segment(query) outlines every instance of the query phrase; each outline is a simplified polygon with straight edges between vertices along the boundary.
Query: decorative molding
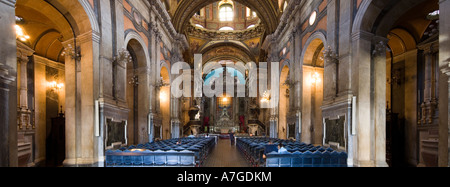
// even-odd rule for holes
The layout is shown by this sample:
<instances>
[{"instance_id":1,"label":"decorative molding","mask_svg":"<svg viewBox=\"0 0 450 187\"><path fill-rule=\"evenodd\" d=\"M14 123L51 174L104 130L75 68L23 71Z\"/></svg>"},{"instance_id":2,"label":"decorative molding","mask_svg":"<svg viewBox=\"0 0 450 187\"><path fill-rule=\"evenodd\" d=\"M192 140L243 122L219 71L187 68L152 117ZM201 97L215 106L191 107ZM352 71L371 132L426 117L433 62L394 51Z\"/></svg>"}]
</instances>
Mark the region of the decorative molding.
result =
<instances>
[{"instance_id":1,"label":"decorative molding","mask_svg":"<svg viewBox=\"0 0 450 187\"><path fill-rule=\"evenodd\" d=\"M33 55L35 52L35 51L31 49L31 48L19 41L16 42L17 46L17 58L19 62L23 62L27 63L29 61L28 57Z\"/></svg>"},{"instance_id":2,"label":"decorative molding","mask_svg":"<svg viewBox=\"0 0 450 187\"><path fill-rule=\"evenodd\" d=\"M10 8L15 8L16 0L0 0L0 3L2 3L6 5L12 7Z\"/></svg>"},{"instance_id":3,"label":"decorative molding","mask_svg":"<svg viewBox=\"0 0 450 187\"><path fill-rule=\"evenodd\" d=\"M362 30L352 33L352 41L356 41L362 39L370 41L373 39L374 35L375 34L365 31Z\"/></svg>"},{"instance_id":4,"label":"decorative molding","mask_svg":"<svg viewBox=\"0 0 450 187\"><path fill-rule=\"evenodd\" d=\"M171 18L169 14L166 10L164 4L159 0L149 0L151 9L149 10L153 10L158 17L160 25L164 27L161 27L168 33L169 37L173 41L179 41L181 45L178 47L180 47L184 50L188 49L189 45L188 41L184 35L178 33L175 29L172 23ZM154 32L158 31L158 27L154 23L150 23L149 25L149 30L151 30L150 28L152 28Z\"/></svg>"},{"instance_id":5,"label":"decorative molding","mask_svg":"<svg viewBox=\"0 0 450 187\"><path fill-rule=\"evenodd\" d=\"M384 55L385 57L387 47L387 43L383 41L377 41L379 42L375 43L374 48L372 52L372 55L375 56L375 55L378 56L382 56Z\"/></svg>"},{"instance_id":6,"label":"decorative molding","mask_svg":"<svg viewBox=\"0 0 450 187\"><path fill-rule=\"evenodd\" d=\"M241 41L263 36L266 31L264 25L260 25L254 28L246 30L240 31L214 31L206 29L199 28L192 25L189 25L186 30L187 35L190 36L194 36L198 38L209 40L237 40Z\"/></svg>"},{"instance_id":7,"label":"decorative molding","mask_svg":"<svg viewBox=\"0 0 450 187\"><path fill-rule=\"evenodd\" d=\"M88 0L79 0L77 1L81 4L85 11L87 15L88 16L92 31L96 33L99 33L100 31L100 29L96 14L94 10L92 8ZM14 0L10 0L8 1L12 1Z\"/></svg>"},{"instance_id":8,"label":"decorative molding","mask_svg":"<svg viewBox=\"0 0 450 187\"><path fill-rule=\"evenodd\" d=\"M43 57L37 55L33 55L34 59L34 62L37 63L53 68L60 70L65 71L65 65L61 63L53 61L44 57Z\"/></svg>"},{"instance_id":9,"label":"decorative molding","mask_svg":"<svg viewBox=\"0 0 450 187\"><path fill-rule=\"evenodd\" d=\"M100 43L100 38L101 38L99 33L95 31L90 31L79 35L78 37L77 35L76 41L81 44L92 41L96 43Z\"/></svg>"}]
</instances>

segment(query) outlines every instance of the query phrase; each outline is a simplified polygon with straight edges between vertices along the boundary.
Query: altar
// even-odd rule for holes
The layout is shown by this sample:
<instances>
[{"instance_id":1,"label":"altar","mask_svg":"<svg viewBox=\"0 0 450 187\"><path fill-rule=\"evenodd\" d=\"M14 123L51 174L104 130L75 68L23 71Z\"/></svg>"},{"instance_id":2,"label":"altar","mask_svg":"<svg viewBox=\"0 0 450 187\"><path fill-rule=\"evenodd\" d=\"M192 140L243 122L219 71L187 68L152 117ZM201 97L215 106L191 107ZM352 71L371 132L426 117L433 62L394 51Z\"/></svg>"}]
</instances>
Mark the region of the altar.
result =
<instances>
[{"instance_id":1,"label":"altar","mask_svg":"<svg viewBox=\"0 0 450 187\"><path fill-rule=\"evenodd\" d=\"M236 132L240 130L238 125L233 121L229 113L228 107L220 107L221 111L221 113L219 119L215 124L215 126L211 129L215 132L220 132L221 134L225 134L230 132Z\"/></svg>"}]
</instances>

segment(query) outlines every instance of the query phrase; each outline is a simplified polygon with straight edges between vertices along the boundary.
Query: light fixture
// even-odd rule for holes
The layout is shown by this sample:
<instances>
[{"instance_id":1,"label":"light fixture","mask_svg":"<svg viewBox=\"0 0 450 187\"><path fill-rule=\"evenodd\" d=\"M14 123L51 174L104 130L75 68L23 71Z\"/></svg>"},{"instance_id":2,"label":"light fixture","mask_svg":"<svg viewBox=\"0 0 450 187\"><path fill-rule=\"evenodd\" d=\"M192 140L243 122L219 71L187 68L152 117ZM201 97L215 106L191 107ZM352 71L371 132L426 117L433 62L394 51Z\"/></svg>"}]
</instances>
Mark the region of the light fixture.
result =
<instances>
[{"instance_id":1,"label":"light fixture","mask_svg":"<svg viewBox=\"0 0 450 187\"><path fill-rule=\"evenodd\" d=\"M16 39L18 39L23 42L25 42L30 39L30 36L25 34L25 33L24 29L20 26L16 24L15 26L16 34Z\"/></svg>"},{"instance_id":2,"label":"light fixture","mask_svg":"<svg viewBox=\"0 0 450 187\"><path fill-rule=\"evenodd\" d=\"M167 101L167 95L165 91L161 90L159 94L160 101L163 102Z\"/></svg>"},{"instance_id":3,"label":"light fixture","mask_svg":"<svg viewBox=\"0 0 450 187\"><path fill-rule=\"evenodd\" d=\"M261 99L261 103L268 103L270 100L271 99L268 93L266 92L265 91Z\"/></svg>"},{"instance_id":4,"label":"light fixture","mask_svg":"<svg viewBox=\"0 0 450 187\"><path fill-rule=\"evenodd\" d=\"M315 10L311 15L309 20L309 24L312 25L315 23L317 17L317 13Z\"/></svg>"},{"instance_id":5,"label":"light fixture","mask_svg":"<svg viewBox=\"0 0 450 187\"><path fill-rule=\"evenodd\" d=\"M321 81L319 73L315 72L314 72L311 77L310 82L312 84L320 83Z\"/></svg>"},{"instance_id":6,"label":"light fixture","mask_svg":"<svg viewBox=\"0 0 450 187\"><path fill-rule=\"evenodd\" d=\"M76 50L71 44L68 44L66 48L64 48L64 50L61 54L61 56L65 56L68 55L73 59L77 61L80 61L82 56L81 57L81 53L80 50Z\"/></svg>"},{"instance_id":7,"label":"light fixture","mask_svg":"<svg viewBox=\"0 0 450 187\"><path fill-rule=\"evenodd\" d=\"M432 12L431 12L427 15L427 19L430 20L435 20L439 19L440 11L441 10L436 10Z\"/></svg>"},{"instance_id":8,"label":"light fixture","mask_svg":"<svg viewBox=\"0 0 450 187\"><path fill-rule=\"evenodd\" d=\"M64 86L64 83L58 83L55 81L51 82L49 82L48 81L47 86L54 91L57 91L55 92L62 90Z\"/></svg>"},{"instance_id":9,"label":"light fixture","mask_svg":"<svg viewBox=\"0 0 450 187\"><path fill-rule=\"evenodd\" d=\"M221 100L225 103L228 102L228 98L226 97L225 97Z\"/></svg>"}]
</instances>

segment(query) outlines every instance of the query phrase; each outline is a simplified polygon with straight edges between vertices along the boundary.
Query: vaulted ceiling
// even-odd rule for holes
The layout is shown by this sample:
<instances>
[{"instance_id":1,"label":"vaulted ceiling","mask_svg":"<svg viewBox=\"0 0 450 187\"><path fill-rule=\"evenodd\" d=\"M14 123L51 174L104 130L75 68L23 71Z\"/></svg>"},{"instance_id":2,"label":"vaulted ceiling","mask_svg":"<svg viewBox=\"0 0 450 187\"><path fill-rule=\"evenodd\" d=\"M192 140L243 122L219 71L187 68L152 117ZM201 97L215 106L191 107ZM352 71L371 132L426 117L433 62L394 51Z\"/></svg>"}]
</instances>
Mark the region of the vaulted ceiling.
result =
<instances>
[{"instance_id":1,"label":"vaulted ceiling","mask_svg":"<svg viewBox=\"0 0 450 187\"><path fill-rule=\"evenodd\" d=\"M234 0L256 11L262 22L266 27L266 32L273 33L276 29L278 25L278 19L281 14L279 10L278 1L276 0ZM183 33L184 29L189 25L189 21L196 12L207 5L218 1L220 0L180 0L175 9L173 4L170 10L172 11L173 15L172 21L176 30L180 33Z\"/></svg>"},{"instance_id":2,"label":"vaulted ceiling","mask_svg":"<svg viewBox=\"0 0 450 187\"><path fill-rule=\"evenodd\" d=\"M184 59L193 59L193 54L200 53L204 55L204 62L213 60L230 58L233 57L238 57L239 61L259 61L261 47L264 37L274 32L277 28L279 23L279 19L282 13L279 7L278 0L232 0L247 7L256 12L261 24L254 28L245 30L229 31L217 31L193 27L191 20L193 16L203 8L207 6L220 1L221 0L181 0L177 1L171 0L165 0L165 5L172 17L172 22L177 32L185 34L190 44L190 49L186 54Z\"/></svg>"}]
</instances>

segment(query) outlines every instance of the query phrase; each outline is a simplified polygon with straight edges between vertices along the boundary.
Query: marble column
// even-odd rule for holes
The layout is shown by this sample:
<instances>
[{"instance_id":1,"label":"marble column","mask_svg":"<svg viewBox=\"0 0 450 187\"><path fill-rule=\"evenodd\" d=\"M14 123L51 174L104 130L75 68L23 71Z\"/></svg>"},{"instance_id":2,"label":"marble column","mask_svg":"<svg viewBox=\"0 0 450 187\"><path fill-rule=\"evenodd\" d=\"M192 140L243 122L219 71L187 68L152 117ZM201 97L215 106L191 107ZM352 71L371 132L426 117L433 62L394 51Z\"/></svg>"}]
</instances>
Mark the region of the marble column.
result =
<instances>
[{"instance_id":1,"label":"marble column","mask_svg":"<svg viewBox=\"0 0 450 187\"><path fill-rule=\"evenodd\" d=\"M76 114L76 100L77 96L76 91L76 51L73 51L73 47L71 50L71 46L74 45L74 39L63 42L63 46L64 46L66 50L65 61L65 87L66 91L65 100L65 119L66 131L65 135L66 139L66 158L63 165L76 165L76 119L77 121Z\"/></svg>"},{"instance_id":2,"label":"marble column","mask_svg":"<svg viewBox=\"0 0 450 187\"><path fill-rule=\"evenodd\" d=\"M450 0L440 0L439 3L440 10L439 31L439 68L441 72L439 79L439 117L439 133L440 138L439 147L440 148L439 153L440 156L439 161L439 166L443 166L448 167L450 166L450 109L450 89L450 49Z\"/></svg>"},{"instance_id":3,"label":"marble column","mask_svg":"<svg viewBox=\"0 0 450 187\"><path fill-rule=\"evenodd\" d=\"M157 82L160 78L159 68L160 58L160 49L161 35L158 30L158 23L152 23L148 26L151 31L150 44L149 48L151 53L150 55L151 57L147 74L145 75L146 81L145 87L146 87L145 95L148 99L148 108L144 111L148 111L148 119L145 127L139 121L139 127L140 131L145 128L148 133L148 135L143 137L139 136L139 142L149 142L147 141L154 142L155 133L161 133L153 130L155 125L160 126L163 128L161 124L157 124L159 117L157 113L158 109L157 100L158 102L157 91ZM159 73L153 73L157 71ZM143 93L139 96L144 95ZM163 137L163 135L160 136Z\"/></svg>"},{"instance_id":4,"label":"marble column","mask_svg":"<svg viewBox=\"0 0 450 187\"><path fill-rule=\"evenodd\" d=\"M15 80L14 76L9 75L9 70L5 65L0 62L0 104L3 108L0 111L0 133L1 131L0 138L0 167L6 167L11 166L10 159L16 159L18 158L11 157L9 149L10 146L8 133L10 128L9 123L9 108L10 86Z\"/></svg>"},{"instance_id":5,"label":"marble column","mask_svg":"<svg viewBox=\"0 0 450 187\"><path fill-rule=\"evenodd\" d=\"M330 45L329 47L324 50L324 61L325 59L324 65L325 63L324 72L325 70L324 79L324 102L325 100L327 104L329 102L333 102L333 101L337 95L337 86L338 76L337 78L338 65L339 61L338 56L333 50Z\"/></svg>"},{"instance_id":6,"label":"marble column","mask_svg":"<svg viewBox=\"0 0 450 187\"><path fill-rule=\"evenodd\" d=\"M179 111L180 103L180 99L178 98L173 97L170 91L168 92L170 93L166 93L170 95L170 114L169 112L171 127L171 138L180 138L181 134L180 133L180 128L182 127L180 119ZM173 63L175 63L179 61L180 60L172 60ZM175 77L171 77L174 79L175 79ZM181 76L183 75L179 75L177 76ZM170 90L170 89L171 88L167 89Z\"/></svg>"},{"instance_id":7,"label":"marble column","mask_svg":"<svg viewBox=\"0 0 450 187\"><path fill-rule=\"evenodd\" d=\"M293 33L292 37L291 50L294 52L290 55L293 59L291 63L293 63L291 71L291 79L293 79L291 88L292 87L290 96L292 97L293 101L290 110L292 110L294 114L296 123L296 140L301 142L302 134L302 125L301 121L302 115L302 106L303 100L302 102L303 92L303 61L300 56L302 48L302 41L300 36L300 32L295 32L297 33Z\"/></svg>"},{"instance_id":8,"label":"marble column","mask_svg":"<svg viewBox=\"0 0 450 187\"><path fill-rule=\"evenodd\" d=\"M16 34L14 29L15 21L15 4L16 0L2 0L0 3L0 32L1 30L0 41L1 44L0 49L1 53L0 58L0 102L1 106L0 115L0 159L0 166L9 166L13 167L18 165L17 152L17 85L16 81L17 75Z\"/></svg>"},{"instance_id":9,"label":"marble column","mask_svg":"<svg viewBox=\"0 0 450 187\"><path fill-rule=\"evenodd\" d=\"M374 158L375 146L373 142L374 136L374 126L371 115L371 111L373 111L373 106L371 100L372 93L371 84L371 73L372 75L371 66L371 51L373 34L364 31L360 31L353 33L352 44L352 61L356 63L353 67L354 77L352 83L355 89L353 93L357 93L356 129L357 131L356 135L357 139L354 143L354 147L356 152L355 159L355 165L363 167L371 167L375 166Z\"/></svg>"},{"instance_id":10,"label":"marble column","mask_svg":"<svg viewBox=\"0 0 450 187\"><path fill-rule=\"evenodd\" d=\"M374 103L375 137L375 141L372 143L375 143L375 166L380 167L388 167L386 160L386 99L386 83L387 79L386 58L386 54L388 39L381 37L375 37L373 43L375 44L374 49L372 52L374 67Z\"/></svg>"}]
</instances>

